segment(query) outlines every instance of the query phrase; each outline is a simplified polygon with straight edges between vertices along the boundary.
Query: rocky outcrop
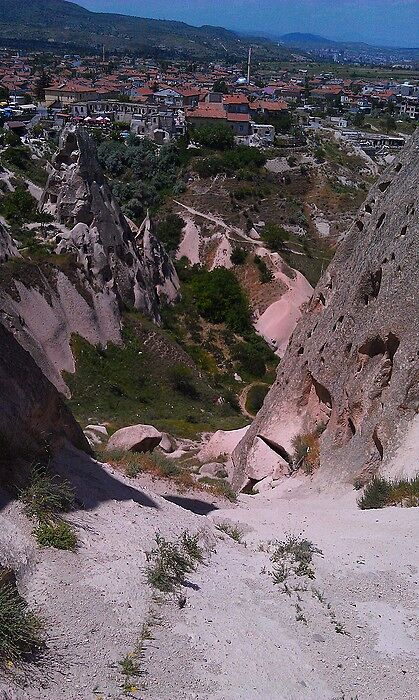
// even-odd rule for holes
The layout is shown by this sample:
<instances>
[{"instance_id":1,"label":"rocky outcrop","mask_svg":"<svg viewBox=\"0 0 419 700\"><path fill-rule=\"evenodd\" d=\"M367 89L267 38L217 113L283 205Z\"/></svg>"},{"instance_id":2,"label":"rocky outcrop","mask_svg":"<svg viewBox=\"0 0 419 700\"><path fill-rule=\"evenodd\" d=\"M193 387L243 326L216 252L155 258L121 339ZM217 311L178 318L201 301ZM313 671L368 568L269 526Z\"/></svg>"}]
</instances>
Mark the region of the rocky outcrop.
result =
<instances>
[{"instance_id":1,"label":"rocky outcrop","mask_svg":"<svg viewBox=\"0 0 419 700\"><path fill-rule=\"evenodd\" d=\"M54 386L47 380L30 355L20 346L11 333L0 324L0 481L10 482L14 477L16 464L20 460L33 462L37 454L46 452L53 455L68 441L77 448L89 452L89 447L81 429L63 402Z\"/></svg>"},{"instance_id":2,"label":"rocky outcrop","mask_svg":"<svg viewBox=\"0 0 419 700\"><path fill-rule=\"evenodd\" d=\"M275 382L258 416L233 454L233 487L239 491L249 480L259 480L272 474L276 479L289 470L289 464L295 462L295 440L297 435L319 448L318 480L323 486L334 480L366 480L387 464L408 431L418 406L418 336L417 317L418 277L417 273L419 216L417 205L419 180L419 134L371 189L365 204L327 271L317 286L311 299L291 338Z\"/></svg>"},{"instance_id":3,"label":"rocky outcrop","mask_svg":"<svg viewBox=\"0 0 419 700\"><path fill-rule=\"evenodd\" d=\"M68 129L63 132L59 151L53 160L53 169L39 205L60 221L55 226L55 235L48 243L56 242L56 255L45 254L38 263L23 257L18 265L11 265L9 258L19 254L7 230L0 225L0 261L2 268L0 291L0 322L13 333L16 339L32 356L45 375L65 395L70 395L62 373L74 373L75 367L71 344L72 336L77 334L93 345L121 344L121 309L135 307L155 321L159 321L160 301L173 301L178 297L179 282L174 266L154 233L152 225L148 217L139 231L134 225L134 233L113 197L96 157L94 144L84 131Z\"/></svg>"},{"instance_id":4,"label":"rocky outcrop","mask_svg":"<svg viewBox=\"0 0 419 700\"><path fill-rule=\"evenodd\" d=\"M106 288L114 293L120 305L136 308L154 320L159 321L159 298L169 286L171 301L178 295L179 282L173 265L163 247L148 227L144 227L144 235L140 235L135 239L130 227L112 193L97 159L94 143L83 129L70 127L63 131L60 141L60 148L53 161L53 168L40 203L42 209L53 214L64 227L58 239L57 253L73 253L91 282L102 289Z\"/></svg>"},{"instance_id":5,"label":"rocky outcrop","mask_svg":"<svg viewBox=\"0 0 419 700\"><path fill-rule=\"evenodd\" d=\"M10 235L4 226L0 222L0 263L7 262L10 258L15 257L18 255L17 249Z\"/></svg>"}]
</instances>

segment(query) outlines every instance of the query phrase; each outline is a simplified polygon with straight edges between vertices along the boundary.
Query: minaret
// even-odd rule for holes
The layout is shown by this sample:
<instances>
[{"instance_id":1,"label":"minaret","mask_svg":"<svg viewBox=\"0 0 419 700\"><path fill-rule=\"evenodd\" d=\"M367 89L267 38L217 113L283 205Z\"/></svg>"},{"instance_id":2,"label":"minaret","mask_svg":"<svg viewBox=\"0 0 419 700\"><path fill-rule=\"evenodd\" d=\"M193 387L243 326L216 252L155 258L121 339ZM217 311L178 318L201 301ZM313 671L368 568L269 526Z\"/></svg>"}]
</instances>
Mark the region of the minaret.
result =
<instances>
[{"instance_id":1,"label":"minaret","mask_svg":"<svg viewBox=\"0 0 419 700\"><path fill-rule=\"evenodd\" d=\"M247 80L247 84L250 85L250 79L251 65L252 47L249 47L248 60Z\"/></svg>"}]
</instances>

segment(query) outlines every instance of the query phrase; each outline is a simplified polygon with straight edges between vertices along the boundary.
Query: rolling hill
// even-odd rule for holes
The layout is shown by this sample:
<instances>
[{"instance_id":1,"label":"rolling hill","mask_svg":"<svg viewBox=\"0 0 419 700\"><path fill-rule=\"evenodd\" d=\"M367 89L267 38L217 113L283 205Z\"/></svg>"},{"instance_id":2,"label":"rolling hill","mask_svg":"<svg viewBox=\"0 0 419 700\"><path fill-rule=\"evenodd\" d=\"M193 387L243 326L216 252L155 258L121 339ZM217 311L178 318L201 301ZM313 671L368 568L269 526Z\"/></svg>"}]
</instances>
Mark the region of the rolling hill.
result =
<instances>
[{"instance_id":1,"label":"rolling hill","mask_svg":"<svg viewBox=\"0 0 419 700\"><path fill-rule=\"evenodd\" d=\"M104 45L107 50L130 52L164 57L183 58L219 59L227 57L240 59L245 58L250 40L258 58L279 58L289 55L289 50L265 38L252 38L245 41L235 33L224 28L208 26L194 27L181 22L149 19L116 14L92 12L74 3L63 0L0 0L0 44L44 49L77 48L88 50L99 49Z\"/></svg>"}]
</instances>

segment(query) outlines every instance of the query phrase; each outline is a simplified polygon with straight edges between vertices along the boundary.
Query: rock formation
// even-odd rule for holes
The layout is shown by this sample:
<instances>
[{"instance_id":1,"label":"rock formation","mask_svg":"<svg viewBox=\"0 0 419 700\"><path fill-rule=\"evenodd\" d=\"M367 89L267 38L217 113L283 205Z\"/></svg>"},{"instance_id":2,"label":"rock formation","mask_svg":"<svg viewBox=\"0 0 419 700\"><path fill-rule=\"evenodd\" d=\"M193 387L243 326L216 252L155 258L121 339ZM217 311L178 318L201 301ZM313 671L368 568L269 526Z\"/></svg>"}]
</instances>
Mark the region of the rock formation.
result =
<instances>
[{"instance_id":1,"label":"rock formation","mask_svg":"<svg viewBox=\"0 0 419 700\"><path fill-rule=\"evenodd\" d=\"M0 222L0 263L5 262L11 258L18 255L17 249L10 235L4 226Z\"/></svg>"},{"instance_id":2,"label":"rock formation","mask_svg":"<svg viewBox=\"0 0 419 700\"><path fill-rule=\"evenodd\" d=\"M372 189L348 235L340 246L333 261L315 289L312 297L290 340L286 353L279 367L276 381L256 419L233 454L232 486L239 490L250 480L254 482L267 477L280 478L295 461L295 440L298 435L319 451L317 477L321 485L337 480L366 480L388 464L410 427L418 406L418 336L417 317L418 277L417 273L419 216L417 205L419 178L419 135L415 136Z\"/></svg>"},{"instance_id":3,"label":"rock formation","mask_svg":"<svg viewBox=\"0 0 419 700\"><path fill-rule=\"evenodd\" d=\"M173 264L157 238L153 235L149 225L140 230L145 234L135 239L129 225L112 193L97 159L94 143L83 129L69 127L63 131L58 152L54 158L52 171L40 203L42 209L53 214L65 228L57 247L58 253L74 253L90 281L102 288L106 287L114 292L120 304L136 308L155 320L159 321L159 297L170 287L169 299L173 300L178 295L179 283Z\"/></svg>"},{"instance_id":4,"label":"rock formation","mask_svg":"<svg viewBox=\"0 0 419 700\"><path fill-rule=\"evenodd\" d=\"M135 228L136 238L113 196L97 160L94 144L83 130L68 129L63 132L59 150L53 161L53 168L39 205L60 221L55 227L59 232L55 239L57 256L46 254L38 264L23 258L20 265L3 274L0 289L0 320L31 355L47 377L64 395L69 393L61 372L74 372L75 368L71 345L71 336L76 333L93 345L121 344L121 309L135 307L158 323L160 301L175 301L179 292L179 281L172 262L154 233L148 217L139 231ZM0 262L5 263L18 252L6 229L0 226Z\"/></svg>"},{"instance_id":5,"label":"rock formation","mask_svg":"<svg viewBox=\"0 0 419 700\"><path fill-rule=\"evenodd\" d=\"M81 429L63 402L54 386L47 380L28 352L22 349L11 333L0 324L0 480L8 481L13 475L17 462L21 459L31 462L36 458L37 454L48 449L49 454L53 454L67 441L79 449L89 452L89 447Z\"/></svg>"}]
</instances>

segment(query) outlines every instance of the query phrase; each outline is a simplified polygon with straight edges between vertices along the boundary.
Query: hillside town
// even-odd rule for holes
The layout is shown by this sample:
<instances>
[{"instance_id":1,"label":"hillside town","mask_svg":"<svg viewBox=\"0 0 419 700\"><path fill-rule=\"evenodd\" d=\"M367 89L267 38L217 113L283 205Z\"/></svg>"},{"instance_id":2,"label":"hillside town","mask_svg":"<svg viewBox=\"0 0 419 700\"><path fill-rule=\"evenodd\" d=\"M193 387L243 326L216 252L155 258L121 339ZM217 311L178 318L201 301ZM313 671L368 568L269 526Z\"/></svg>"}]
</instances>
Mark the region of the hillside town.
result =
<instances>
[{"instance_id":1,"label":"hillside town","mask_svg":"<svg viewBox=\"0 0 419 700\"><path fill-rule=\"evenodd\" d=\"M396 150L404 145L406 134L412 133L419 119L419 79L413 70L411 80L397 80L389 69L388 76L371 79L356 77L343 77L338 70L312 72L302 62L274 70L258 65L252 66L250 51L248 65L189 65L179 62L158 62L146 59L89 56L20 53L4 50L0 54L0 125L22 136L30 126L40 123L47 128L58 130L70 123L108 130L119 127L123 138L130 134L149 139L160 145L177 139L204 125L224 124L230 127L237 142L260 148L271 147L281 139L301 136L307 130L325 127L340 132L342 137L358 144L371 155L384 149Z\"/></svg>"}]
</instances>

